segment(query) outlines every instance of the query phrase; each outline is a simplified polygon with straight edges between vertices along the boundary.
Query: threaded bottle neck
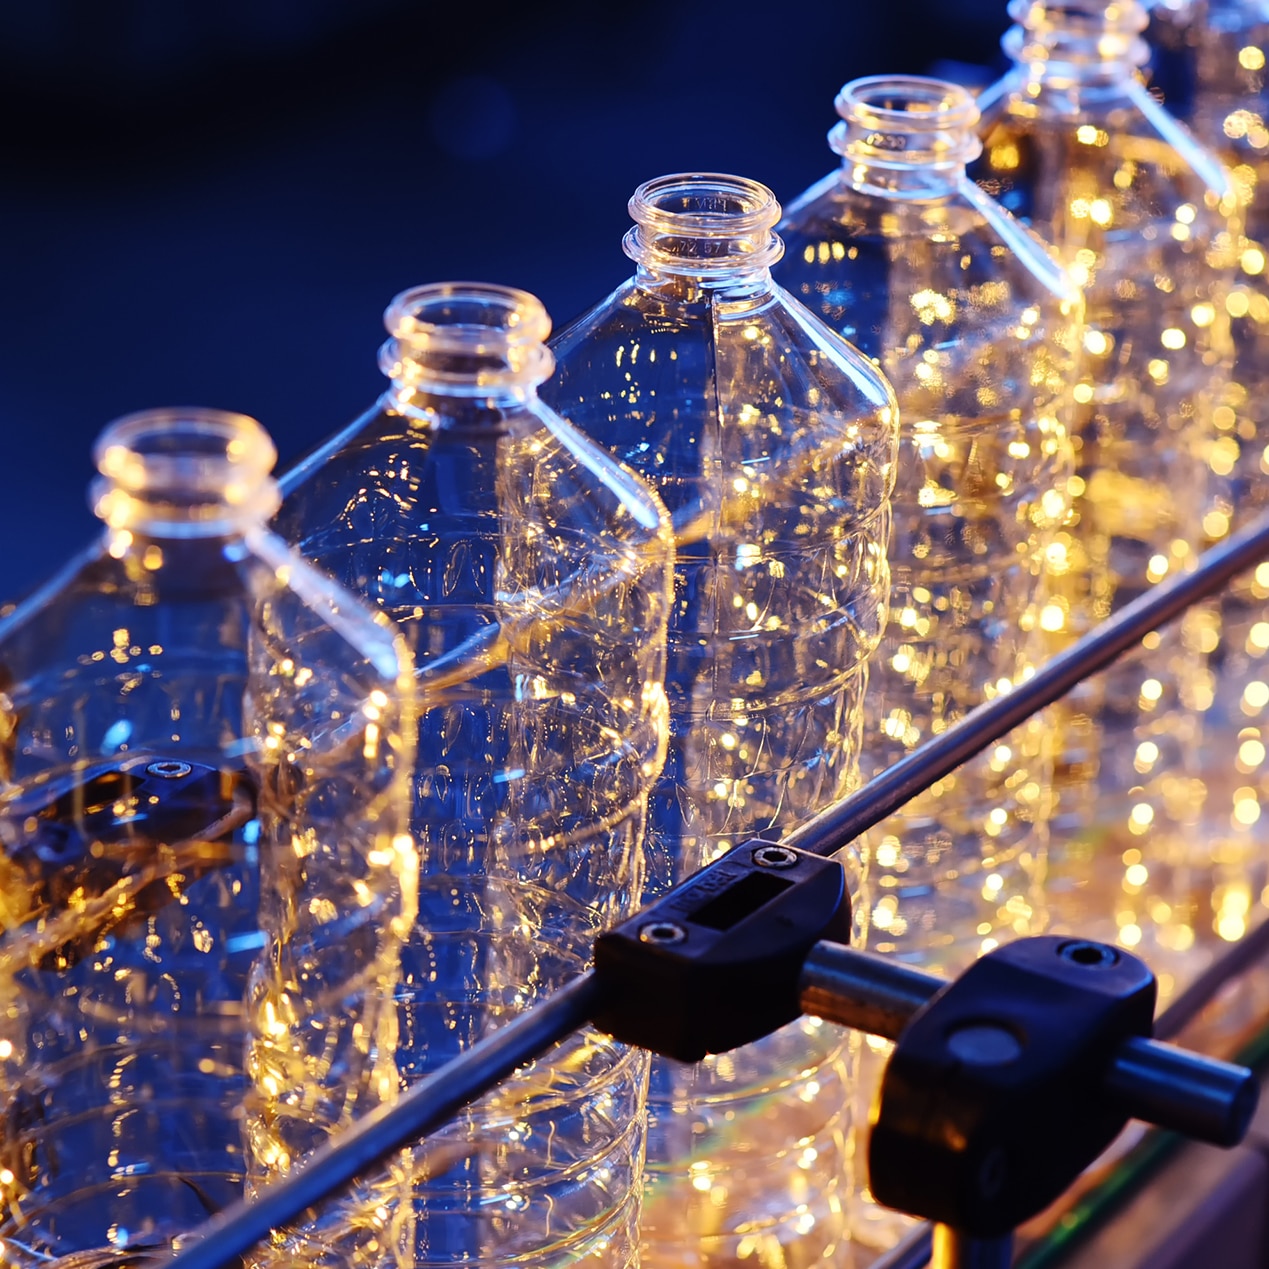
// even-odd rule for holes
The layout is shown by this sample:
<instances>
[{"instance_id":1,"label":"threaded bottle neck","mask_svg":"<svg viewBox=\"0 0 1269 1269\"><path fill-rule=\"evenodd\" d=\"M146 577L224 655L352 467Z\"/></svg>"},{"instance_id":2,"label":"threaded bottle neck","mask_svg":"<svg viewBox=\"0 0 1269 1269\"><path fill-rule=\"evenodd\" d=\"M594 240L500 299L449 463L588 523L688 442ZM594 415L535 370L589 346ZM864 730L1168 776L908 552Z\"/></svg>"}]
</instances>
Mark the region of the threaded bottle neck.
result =
<instances>
[{"instance_id":1,"label":"threaded bottle neck","mask_svg":"<svg viewBox=\"0 0 1269 1269\"><path fill-rule=\"evenodd\" d=\"M938 197L955 189L969 164L983 149L975 130L980 115L971 95L958 85L930 78L911 76L875 76L854 80L844 86L835 102L841 121L829 133L830 148L842 156L850 184L864 192L911 199Z\"/></svg>"},{"instance_id":2,"label":"threaded bottle neck","mask_svg":"<svg viewBox=\"0 0 1269 1269\"><path fill-rule=\"evenodd\" d=\"M259 423L247 416L223 411L196 409L154 409L126 416L107 426L97 441L93 454L100 474L91 487L94 512L113 530L149 537L193 538L235 535L269 520L280 504L277 486L270 474L277 456L271 440Z\"/></svg>"},{"instance_id":3,"label":"threaded bottle neck","mask_svg":"<svg viewBox=\"0 0 1269 1269\"><path fill-rule=\"evenodd\" d=\"M754 180L708 172L662 176L638 187L628 205L634 224L623 239L623 251L646 272L698 279L703 285L720 284L743 278L762 278L783 253L783 243L773 231L782 211L771 190Z\"/></svg>"},{"instance_id":4,"label":"threaded bottle neck","mask_svg":"<svg viewBox=\"0 0 1269 1269\"><path fill-rule=\"evenodd\" d=\"M380 349L379 366L392 381L398 404L406 408L417 393L470 396L528 396L554 372L554 357L544 343L552 326L543 305L531 294L512 288L480 283L438 283L413 288L398 295L385 312L384 321L390 337Z\"/></svg>"},{"instance_id":5,"label":"threaded bottle neck","mask_svg":"<svg viewBox=\"0 0 1269 1269\"><path fill-rule=\"evenodd\" d=\"M1132 76L1149 58L1148 48L1141 36L1149 21L1146 9L1138 0L1010 0L1007 10L1016 23L1002 37L1002 46L1011 59L1025 70L1030 80L1058 84L1105 81Z\"/></svg>"}]
</instances>

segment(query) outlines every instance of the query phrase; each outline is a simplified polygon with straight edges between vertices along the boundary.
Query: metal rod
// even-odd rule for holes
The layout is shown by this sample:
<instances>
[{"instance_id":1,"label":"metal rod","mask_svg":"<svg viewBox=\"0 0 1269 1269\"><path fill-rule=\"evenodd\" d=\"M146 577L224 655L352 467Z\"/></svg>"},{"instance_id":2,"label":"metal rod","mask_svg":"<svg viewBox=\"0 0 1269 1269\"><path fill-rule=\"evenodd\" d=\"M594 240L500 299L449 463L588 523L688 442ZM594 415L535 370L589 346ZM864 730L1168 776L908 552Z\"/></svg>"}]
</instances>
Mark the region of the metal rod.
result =
<instances>
[{"instance_id":1,"label":"metal rod","mask_svg":"<svg viewBox=\"0 0 1269 1269\"><path fill-rule=\"evenodd\" d=\"M913 1015L947 984L945 980L886 957L829 941L817 942L803 965L799 982L802 1012L893 1041L897 1039Z\"/></svg>"},{"instance_id":2,"label":"metal rod","mask_svg":"<svg viewBox=\"0 0 1269 1269\"><path fill-rule=\"evenodd\" d=\"M483 1039L408 1090L393 1104L371 1112L279 1181L263 1189L252 1202L238 1201L191 1232L196 1241L163 1264L165 1269L225 1269L275 1229L286 1225L389 1155L426 1135L537 1055L588 1022L599 1004L599 983L590 971Z\"/></svg>"},{"instance_id":3,"label":"metal rod","mask_svg":"<svg viewBox=\"0 0 1269 1269\"><path fill-rule=\"evenodd\" d=\"M1155 1020L1154 1034L1159 1039L1170 1040L1180 1033L1211 1001L1223 985L1269 954L1269 919L1265 919L1232 945L1188 987Z\"/></svg>"},{"instance_id":4,"label":"metal rod","mask_svg":"<svg viewBox=\"0 0 1269 1269\"><path fill-rule=\"evenodd\" d=\"M1154 1040L1134 1039L1122 1044L1102 1082L1102 1092L1118 1110L1136 1119L1164 1127L1192 1138L1228 1148L1241 1142L1256 1108L1260 1084L1254 1074L1247 1069L1202 1056Z\"/></svg>"},{"instance_id":5,"label":"metal rod","mask_svg":"<svg viewBox=\"0 0 1269 1269\"><path fill-rule=\"evenodd\" d=\"M1265 516L1201 556L1194 570L1156 585L1048 662L1031 677L1004 695L979 706L943 732L922 744L855 793L829 807L783 837L782 844L827 856L842 848L969 759L1139 642L1147 633L1168 622L1248 568L1269 557L1269 516Z\"/></svg>"}]
</instances>

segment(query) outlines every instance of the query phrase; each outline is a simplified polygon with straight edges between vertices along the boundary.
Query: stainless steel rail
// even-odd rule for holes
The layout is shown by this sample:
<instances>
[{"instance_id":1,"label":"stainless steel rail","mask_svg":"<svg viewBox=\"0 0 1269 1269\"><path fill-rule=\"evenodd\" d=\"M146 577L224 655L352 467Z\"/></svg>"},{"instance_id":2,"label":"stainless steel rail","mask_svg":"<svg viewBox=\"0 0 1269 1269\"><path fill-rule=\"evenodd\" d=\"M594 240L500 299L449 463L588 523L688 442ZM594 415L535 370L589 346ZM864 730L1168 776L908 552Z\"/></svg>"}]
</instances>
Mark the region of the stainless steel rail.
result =
<instances>
[{"instance_id":1,"label":"stainless steel rail","mask_svg":"<svg viewBox=\"0 0 1269 1269\"><path fill-rule=\"evenodd\" d=\"M333 1142L321 1148L281 1180L267 1187L254 1200L234 1203L191 1232L191 1244L165 1263L166 1269L219 1269L233 1264L274 1229L280 1229L396 1151L424 1137L520 1067L587 1022L595 1009L598 984L593 974L588 972L480 1041L408 1090L393 1104L371 1112Z\"/></svg>"},{"instance_id":2,"label":"stainless steel rail","mask_svg":"<svg viewBox=\"0 0 1269 1269\"><path fill-rule=\"evenodd\" d=\"M1147 633L1174 619L1195 603L1217 592L1230 580L1265 558L1269 543L1269 516L1262 518L1203 555L1192 572L1174 577L1144 594L1049 661L1030 678L1007 693L974 709L938 736L931 738L855 793L825 809L782 839L784 844L824 856L842 848L1036 712L1050 704L1139 642Z\"/></svg>"}]
</instances>

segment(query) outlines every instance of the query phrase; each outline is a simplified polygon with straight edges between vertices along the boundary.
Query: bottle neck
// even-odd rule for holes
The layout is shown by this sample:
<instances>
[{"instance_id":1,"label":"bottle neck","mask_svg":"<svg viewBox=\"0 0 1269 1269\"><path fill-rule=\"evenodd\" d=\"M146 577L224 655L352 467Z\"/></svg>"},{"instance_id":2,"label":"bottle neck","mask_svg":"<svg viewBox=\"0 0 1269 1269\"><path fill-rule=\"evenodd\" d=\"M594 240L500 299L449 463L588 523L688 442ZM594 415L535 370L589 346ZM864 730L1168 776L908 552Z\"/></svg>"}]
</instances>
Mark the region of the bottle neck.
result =
<instances>
[{"instance_id":1,"label":"bottle neck","mask_svg":"<svg viewBox=\"0 0 1269 1269\"><path fill-rule=\"evenodd\" d=\"M465 410L484 399L495 405L521 403L534 398L538 386L554 372L554 357L544 343L552 328L547 313L537 298L512 288L472 283L442 283L413 288L396 297L385 313L385 324L390 336L380 350L379 365L391 381L390 396L395 407L404 413L436 413L436 405L445 398L461 399Z\"/></svg>"},{"instance_id":2,"label":"bottle neck","mask_svg":"<svg viewBox=\"0 0 1269 1269\"><path fill-rule=\"evenodd\" d=\"M1002 47L1031 83L1060 87L1101 84L1134 77L1138 68L1148 60L1149 50L1141 35L1148 23L1148 14L1139 0L1010 0L1008 11L1015 23L1002 38Z\"/></svg>"},{"instance_id":3,"label":"bottle neck","mask_svg":"<svg viewBox=\"0 0 1269 1269\"><path fill-rule=\"evenodd\" d=\"M772 288L770 268L783 255L783 244L773 230L780 217L780 207L771 191L755 181L720 174L679 174L659 178L638 187L628 206L635 223L623 239L623 250L637 265L636 284L646 289L672 289L679 294L695 291L758 294Z\"/></svg>"},{"instance_id":4,"label":"bottle neck","mask_svg":"<svg viewBox=\"0 0 1269 1269\"><path fill-rule=\"evenodd\" d=\"M122 418L106 428L93 451L100 475L92 485L93 510L112 530L111 551L118 556L127 551L132 538L187 539L237 536L268 521L280 504L278 489L270 474L277 455L269 436L255 420L243 415L204 409L150 410Z\"/></svg>"},{"instance_id":5,"label":"bottle neck","mask_svg":"<svg viewBox=\"0 0 1269 1269\"><path fill-rule=\"evenodd\" d=\"M836 105L841 120L829 133L829 145L842 156L844 173L852 187L864 193L908 200L936 199L954 193L965 179L965 168L983 149L975 130L980 114L969 92L955 84L917 76L875 76L849 82L837 96Z\"/></svg>"}]
</instances>

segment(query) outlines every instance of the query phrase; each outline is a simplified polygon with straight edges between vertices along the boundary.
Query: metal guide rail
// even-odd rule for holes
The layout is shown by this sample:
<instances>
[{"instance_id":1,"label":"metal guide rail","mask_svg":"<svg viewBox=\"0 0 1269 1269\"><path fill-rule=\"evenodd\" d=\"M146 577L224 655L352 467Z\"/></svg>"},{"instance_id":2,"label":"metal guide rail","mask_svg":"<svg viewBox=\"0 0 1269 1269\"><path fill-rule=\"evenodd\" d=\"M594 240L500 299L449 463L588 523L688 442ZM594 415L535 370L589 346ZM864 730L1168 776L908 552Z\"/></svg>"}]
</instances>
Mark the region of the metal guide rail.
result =
<instances>
[{"instance_id":1,"label":"metal guide rail","mask_svg":"<svg viewBox=\"0 0 1269 1269\"><path fill-rule=\"evenodd\" d=\"M1010 691L980 707L863 787L776 842L745 842L595 942L595 967L416 1084L394 1104L376 1109L249 1202L236 1203L190 1233L187 1247L165 1262L169 1269L221 1269L401 1148L415 1143L553 1044L589 1022L622 1040L686 1062L754 1040L807 1013L895 1041L869 1146L870 1187L880 1202L935 1222L932 1264L1007 1266L1013 1229L1057 1198L1133 1117L1224 1146L1240 1141L1255 1107L1258 1087L1251 1071L1154 1041L1155 979L1141 960L1108 945L1049 936L1018 940L983 957L952 983L844 945L850 930L850 901L842 867L828 857L1165 623L1269 556L1269 515L1204 555L1193 571L1156 586Z\"/></svg>"}]
</instances>

